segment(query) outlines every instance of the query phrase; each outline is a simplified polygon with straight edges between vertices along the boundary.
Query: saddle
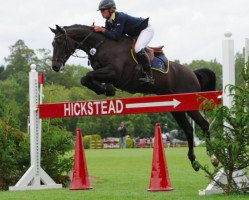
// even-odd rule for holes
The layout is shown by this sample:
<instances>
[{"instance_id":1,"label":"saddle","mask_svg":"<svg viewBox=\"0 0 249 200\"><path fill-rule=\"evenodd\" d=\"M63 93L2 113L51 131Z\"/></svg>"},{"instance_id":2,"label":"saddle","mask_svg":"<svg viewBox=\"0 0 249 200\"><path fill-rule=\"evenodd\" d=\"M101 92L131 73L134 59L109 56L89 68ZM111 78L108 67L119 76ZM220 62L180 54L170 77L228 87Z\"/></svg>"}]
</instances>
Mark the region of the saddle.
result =
<instances>
[{"instance_id":1,"label":"saddle","mask_svg":"<svg viewBox=\"0 0 249 200\"><path fill-rule=\"evenodd\" d=\"M145 49L145 50L147 53L150 60L151 62L154 59L155 55L162 54L163 54L163 47L165 46L161 45L156 47L151 47L147 46ZM131 48L132 54L134 55L134 59L137 60L135 50L134 51L136 41L135 39L132 43Z\"/></svg>"},{"instance_id":2,"label":"saddle","mask_svg":"<svg viewBox=\"0 0 249 200\"><path fill-rule=\"evenodd\" d=\"M145 47L145 51L146 51L148 56L151 63L151 68L165 74L168 73L169 69L169 62L165 55L164 56L163 48L164 46L162 45L160 46L155 47L151 47L149 46ZM135 45L135 40L132 44L131 49L131 53L132 57L137 64L138 62L138 58L137 60L136 54L134 49Z\"/></svg>"},{"instance_id":3,"label":"saddle","mask_svg":"<svg viewBox=\"0 0 249 200\"><path fill-rule=\"evenodd\" d=\"M163 54L163 47L165 46L162 45L160 46L155 47L151 47L147 46L145 49L149 57L150 61L152 61L154 59L155 55L162 54Z\"/></svg>"}]
</instances>

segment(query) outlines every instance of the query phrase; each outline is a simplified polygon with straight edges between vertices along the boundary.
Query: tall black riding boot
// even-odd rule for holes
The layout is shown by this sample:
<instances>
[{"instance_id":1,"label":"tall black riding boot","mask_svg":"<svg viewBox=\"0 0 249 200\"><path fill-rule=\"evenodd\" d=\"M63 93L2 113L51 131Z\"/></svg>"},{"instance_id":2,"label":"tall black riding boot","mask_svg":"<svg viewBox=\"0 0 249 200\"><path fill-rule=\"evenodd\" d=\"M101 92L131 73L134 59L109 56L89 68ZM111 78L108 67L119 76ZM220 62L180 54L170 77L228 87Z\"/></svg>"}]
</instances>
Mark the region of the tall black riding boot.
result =
<instances>
[{"instance_id":1,"label":"tall black riding boot","mask_svg":"<svg viewBox=\"0 0 249 200\"><path fill-rule=\"evenodd\" d=\"M145 73L145 77L139 78L139 80L145 83L149 83L154 84L154 80L151 68L151 64L148 56L145 50L143 49L141 50L136 54L140 64L141 64Z\"/></svg>"}]
</instances>

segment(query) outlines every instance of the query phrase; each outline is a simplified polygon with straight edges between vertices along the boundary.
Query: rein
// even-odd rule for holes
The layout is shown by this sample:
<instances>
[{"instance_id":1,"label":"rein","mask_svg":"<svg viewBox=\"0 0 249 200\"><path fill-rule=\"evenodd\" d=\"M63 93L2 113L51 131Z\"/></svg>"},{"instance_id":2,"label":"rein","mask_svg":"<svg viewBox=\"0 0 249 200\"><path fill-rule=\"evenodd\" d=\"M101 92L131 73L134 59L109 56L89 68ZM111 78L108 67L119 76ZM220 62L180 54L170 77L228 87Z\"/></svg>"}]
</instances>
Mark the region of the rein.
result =
<instances>
[{"instance_id":1,"label":"rein","mask_svg":"<svg viewBox=\"0 0 249 200\"><path fill-rule=\"evenodd\" d=\"M55 37L55 39L65 35L65 47L67 52L64 56L63 58L57 58L54 60L52 61L57 61L59 60L64 64L69 57L71 56L81 58L88 58L88 56L78 56L76 50L80 48L78 47L81 47L94 32L90 32L81 42L79 42L68 36L66 29L62 27L64 34L59 35ZM70 40L77 44L77 46L72 48L70 48L69 40ZM97 48L105 41L102 41L98 44L97 44L95 48ZM85 51L88 55L90 53L86 51Z\"/></svg>"},{"instance_id":2,"label":"rein","mask_svg":"<svg viewBox=\"0 0 249 200\"><path fill-rule=\"evenodd\" d=\"M69 37L68 36L66 33L66 40L67 38L67 37L74 41L77 45L78 44L71 54L70 56L72 56L82 58L86 58L86 56L82 57L78 56L77 53L78 52L75 52L80 46L84 44L87 39L94 33L92 32L90 32L81 42L77 42L77 41ZM73 54L76 53L76 55Z\"/></svg>"}]
</instances>

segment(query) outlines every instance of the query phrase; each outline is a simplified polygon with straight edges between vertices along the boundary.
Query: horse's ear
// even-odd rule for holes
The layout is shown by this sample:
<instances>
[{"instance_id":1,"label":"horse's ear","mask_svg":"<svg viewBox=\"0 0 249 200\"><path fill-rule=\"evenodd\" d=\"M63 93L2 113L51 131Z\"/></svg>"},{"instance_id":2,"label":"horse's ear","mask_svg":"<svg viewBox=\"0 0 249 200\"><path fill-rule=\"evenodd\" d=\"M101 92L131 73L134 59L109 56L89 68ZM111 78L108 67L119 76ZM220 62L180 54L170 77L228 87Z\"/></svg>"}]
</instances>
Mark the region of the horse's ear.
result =
<instances>
[{"instance_id":1,"label":"horse's ear","mask_svg":"<svg viewBox=\"0 0 249 200\"><path fill-rule=\"evenodd\" d=\"M52 29L54 28L49 27L51 31L52 31L55 35L57 31L55 30L57 29Z\"/></svg>"},{"instance_id":2,"label":"horse's ear","mask_svg":"<svg viewBox=\"0 0 249 200\"><path fill-rule=\"evenodd\" d=\"M62 33L65 33L65 30L60 26L56 25L56 30Z\"/></svg>"}]
</instances>

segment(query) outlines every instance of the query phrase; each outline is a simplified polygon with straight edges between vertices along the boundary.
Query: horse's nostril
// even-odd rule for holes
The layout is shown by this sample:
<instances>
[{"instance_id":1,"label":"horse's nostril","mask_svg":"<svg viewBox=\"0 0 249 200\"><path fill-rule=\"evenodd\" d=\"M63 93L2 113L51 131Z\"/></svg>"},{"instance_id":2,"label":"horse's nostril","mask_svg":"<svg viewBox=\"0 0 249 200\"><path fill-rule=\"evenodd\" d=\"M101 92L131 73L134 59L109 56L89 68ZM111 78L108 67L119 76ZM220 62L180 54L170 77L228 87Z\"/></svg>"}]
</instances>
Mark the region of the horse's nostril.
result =
<instances>
[{"instance_id":1,"label":"horse's nostril","mask_svg":"<svg viewBox=\"0 0 249 200\"><path fill-rule=\"evenodd\" d=\"M52 68L55 72L59 72L60 68L58 66L54 65L53 64Z\"/></svg>"}]
</instances>

